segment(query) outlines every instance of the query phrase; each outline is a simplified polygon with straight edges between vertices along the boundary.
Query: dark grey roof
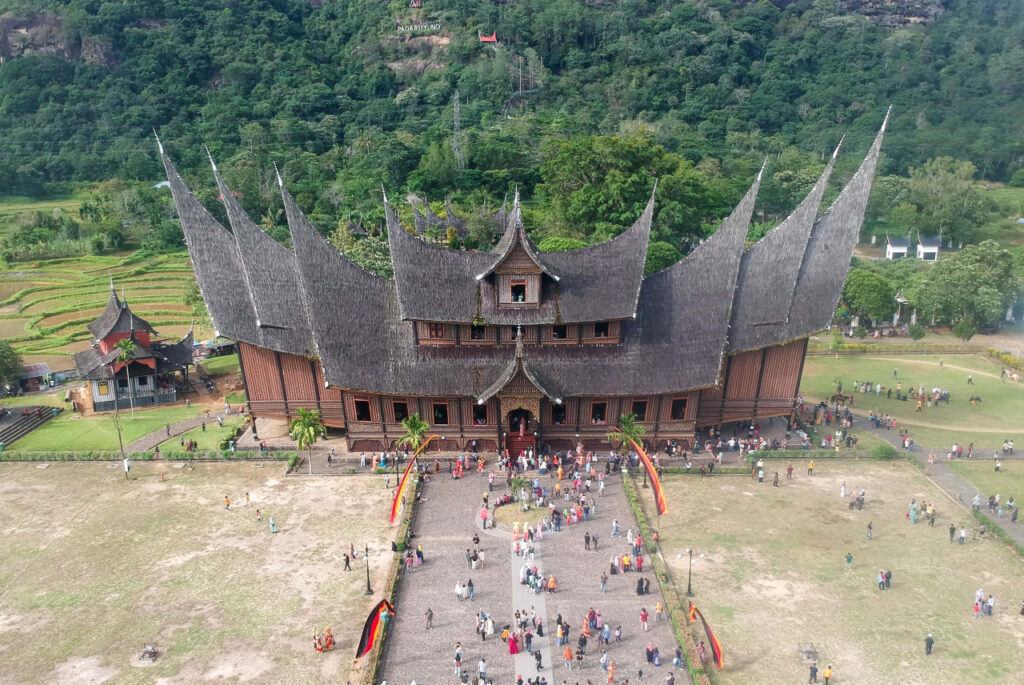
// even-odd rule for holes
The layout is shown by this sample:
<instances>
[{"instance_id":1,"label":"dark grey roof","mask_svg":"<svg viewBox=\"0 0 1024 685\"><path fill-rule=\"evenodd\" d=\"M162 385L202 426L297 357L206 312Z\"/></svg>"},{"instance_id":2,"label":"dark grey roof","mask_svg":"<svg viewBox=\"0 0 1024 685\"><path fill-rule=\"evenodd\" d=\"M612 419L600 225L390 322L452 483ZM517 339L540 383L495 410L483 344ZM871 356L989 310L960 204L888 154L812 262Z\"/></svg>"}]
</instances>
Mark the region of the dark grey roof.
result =
<instances>
[{"instance_id":1,"label":"dark grey roof","mask_svg":"<svg viewBox=\"0 0 1024 685\"><path fill-rule=\"evenodd\" d=\"M938 250L941 246L941 236L922 236L918 231L918 244L924 247Z\"/></svg>"},{"instance_id":2,"label":"dark grey roof","mask_svg":"<svg viewBox=\"0 0 1024 685\"><path fill-rule=\"evenodd\" d=\"M729 352L735 352L763 347L778 342L774 339L778 325L784 325L788 317L797 279L812 229L839 150L838 146L825 170L805 199L792 214L744 253L741 265L730 333Z\"/></svg>"},{"instance_id":3,"label":"dark grey roof","mask_svg":"<svg viewBox=\"0 0 1024 685\"><path fill-rule=\"evenodd\" d=\"M412 320L469 321L478 310L478 294L487 295L488 279L476 280L508 245L489 253L460 252L429 245L402 229L385 197L385 212L397 281L367 272L342 255L314 229L282 185L282 194L295 251L300 292L328 385L372 392L426 396L490 397L521 372L548 397L657 394L717 385L738 285L744 243L761 176L718 230L679 263L635 283L640 293L628 295L629 311L621 323L621 344L584 346L527 345L526 355L510 359L508 346L429 346L416 344ZM775 324L766 345L801 337L821 329L832 317L858 233L881 143L881 133L863 164L831 208L813 225L799 265L788 322ZM165 157L165 164L203 293L219 331L230 337L275 350L263 337L240 275L243 266L229 234L202 210ZM635 227L605 245L620 252L614 264L621 265L628 255L645 254L652 207L650 203ZM546 279L549 287L562 289L570 278L588 271L575 263L589 264L603 245L558 255L583 254L583 259L548 264L563 280ZM590 304L603 314L588 320L609 319L609 274L596 274L605 287L591 290ZM778 233L808 231L802 220L792 219ZM572 297L558 297L563 314ZM801 253L799 241L793 240L792 252ZM529 240L519 232L508 239Z\"/></svg>"},{"instance_id":4,"label":"dark grey roof","mask_svg":"<svg viewBox=\"0 0 1024 685\"><path fill-rule=\"evenodd\" d=\"M182 369L191 364L193 360L193 331L191 328L183 339L175 343L153 342L147 347L135 340L135 359L156 358L156 373L166 373ZM114 378L109 365L116 361L120 353L120 349L113 349L105 355L97 345L79 352L73 355L80 378L87 380L100 380Z\"/></svg>"},{"instance_id":5,"label":"dark grey roof","mask_svg":"<svg viewBox=\"0 0 1024 685\"><path fill-rule=\"evenodd\" d=\"M224 181L211 157L214 175L232 230L242 265L242 273L256 316L256 323L265 337L275 339L287 351L301 352L312 348L311 331L299 289L294 253L269 236L251 220Z\"/></svg>"},{"instance_id":6,"label":"dark grey roof","mask_svg":"<svg viewBox=\"0 0 1024 685\"><path fill-rule=\"evenodd\" d=\"M104 310L99 317L89 324L87 328L96 340L100 340L111 334L127 332L131 330L147 331L151 333L156 333L148 322L132 313L126 302L118 298L112 286L110 297Z\"/></svg>"},{"instance_id":7,"label":"dark grey roof","mask_svg":"<svg viewBox=\"0 0 1024 685\"><path fill-rule=\"evenodd\" d=\"M453 250L417 239L402 228L393 209L386 205L390 253L398 291L402 319L469 323L481 319L493 325L527 325L584 322L632 318L636 312L653 215L654 197L653 191L648 205L633 226L614 239L594 246L563 252L541 253L522 227L521 212L517 196L501 239L491 252L472 252ZM542 278L541 306L530 309L505 309L498 306L494 283L487 277L517 246L521 246L550 278Z\"/></svg>"},{"instance_id":8,"label":"dark grey roof","mask_svg":"<svg viewBox=\"0 0 1024 685\"><path fill-rule=\"evenodd\" d=\"M811 235L798 279L791 310L785 333L780 335L776 343L807 336L823 329L831 322L840 298L853 251L858 239L889 116L888 112L873 144L857 172L830 207L817 221Z\"/></svg>"},{"instance_id":9,"label":"dark grey roof","mask_svg":"<svg viewBox=\"0 0 1024 685\"><path fill-rule=\"evenodd\" d=\"M416 235L424 235L428 229L437 226L446 226L445 220L433 213L426 199L423 204L424 211L420 212L419 208L416 203L413 203L414 221L414 227Z\"/></svg>"},{"instance_id":10,"label":"dark grey roof","mask_svg":"<svg viewBox=\"0 0 1024 685\"><path fill-rule=\"evenodd\" d=\"M908 235L904 237L892 237L888 235L886 237L887 244L895 248L899 248L908 249L910 245L913 241L909 232Z\"/></svg>"},{"instance_id":11,"label":"dark grey roof","mask_svg":"<svg viewBox=\"0 0 1024 685\"><path fill-rule=\"evenodd\" d=\"M506 367L504 372L486 389L477 397L478 403L482 404L497 394L520 374L524 377L540 392L554 402L561 404L561 398L543 385L531 371L526 364L522 340L521 330L518 336L514 355Z\"/></svg>"},{"instance_id":12,"label":"dark grey roof","mask_svg":"<svg viewBox=\"0 0 1024 685\"><path fill-rule=\"evenodd\" d=\"M257 326L256 312L238 245L233 235L216 220L195 198L160 145L160 152L196 275L198 284L217 335L244 341L273 350L295 354L309 354L312 343L311 336L303 336L290 329Z\"/></svg>"},{"instance_id":13,"label":"dark grey roof","mask_svg":"<svg viewBox=\"0 0 1024 685\"><path fill-rule=\"evenodd\" d=\"M456 233L460 240L464 240L468 234L467 227L467 220L458 217L452 206L450 196L446 196L445 200L446 216L445 223L447 227L455 227Z\"/></svg>"}]
</instances>

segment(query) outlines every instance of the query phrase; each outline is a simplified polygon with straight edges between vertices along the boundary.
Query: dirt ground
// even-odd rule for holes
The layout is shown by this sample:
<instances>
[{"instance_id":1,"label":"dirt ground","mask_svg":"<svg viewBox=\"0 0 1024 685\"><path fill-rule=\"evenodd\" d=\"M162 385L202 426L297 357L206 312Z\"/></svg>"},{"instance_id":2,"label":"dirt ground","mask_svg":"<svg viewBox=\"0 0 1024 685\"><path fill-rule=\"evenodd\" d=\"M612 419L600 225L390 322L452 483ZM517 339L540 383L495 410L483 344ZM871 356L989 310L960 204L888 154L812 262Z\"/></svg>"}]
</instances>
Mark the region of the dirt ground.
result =
<instances>
[{"instance_id":1,"label":"dirt ground","mask_svg":"<svg viewBox=\"0 0 1024 685\"><path fill-rule=\"evenodd\" d=\"M316 479L284 475L281 464L199 464L193 471L170 464L135 464L127 482L120 464L113 468L101 464L0 464L0 634L0 683L192 683L207 680L261 683L344 681L355 676L349 672L364 618L382 590L393 532L386 524L389 491L367 487L363 477ZM312 631L331 625L338 644L335 652L319 657L312 648ZM360 552L351 572L343 571L342 554L352 542ZM363 546L370 545L370 569L375 595L367 597ZM138 656L147 643L161 652L156 664L140 663ZM274 517L279 533L269 532L269 517Z\"/></svg>"},{"instance_id":2,"label":"dirt ground","mask_svg":"<svg viewBox=\"0 0 1024 685\"><path fill-rule=\"evenodd\" d=\"M798 645L810 643L818 650L820 671L832 664L836 683L1010 683L1024 680L1024 617L1020 616L1023 560L995 538L971 543L972 519L911 466L905 463L819 462L812 477L806 476L806 463L797 463L793 481L785 480L785 463L767 462L767 471L780 470L780 488L741 476L701 477L667 476L665 482L670 513L657 523L675 582L685 589L687 581L687 548L692 545L694 599L724 647L725 669L713 677L716 684L767 682L806 683L809 668L798 654ZM937 519L933 528L922 518L914 526L905 518L910 499L937 503ZM972 618L973 594L979 587L996 598L994 617ZM864 511L850 511L839 490L845 481L847 496L854 488L867 490ZM949 523L966 524L969 541L963 546L949 543ZM880 592L875 579L880 569L892 570L892 588ZM936 640L933 655L925 656L924 639L931 632ZM865 538L868 521L873 525L873 539ZM848 571L844 558L848 551L854 559Z\"/></svg>"}]
</instances>

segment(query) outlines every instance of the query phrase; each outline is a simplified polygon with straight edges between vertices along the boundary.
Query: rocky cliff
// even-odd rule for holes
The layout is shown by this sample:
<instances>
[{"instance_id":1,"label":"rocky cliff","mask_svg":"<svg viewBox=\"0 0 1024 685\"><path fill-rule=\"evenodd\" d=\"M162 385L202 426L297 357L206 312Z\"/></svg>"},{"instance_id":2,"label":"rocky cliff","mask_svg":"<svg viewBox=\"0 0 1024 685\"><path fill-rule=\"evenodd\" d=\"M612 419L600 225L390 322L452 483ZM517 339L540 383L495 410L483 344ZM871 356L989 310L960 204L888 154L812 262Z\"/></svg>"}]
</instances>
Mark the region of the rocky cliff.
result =
<instances>
[{"instance_id":1,"label":"rocky cliff","mask_svg":"<svg viewBox=\"0 0 1024 685\"><path fill-rule=\"evenodd\" d=\"M20 17L9 14L0 15L0 58L5 60L13 58L29 56L51 56L70 61L81 61L108 66L113 64L118 60L112 50L97 39L88 36L77 40L71 39L64 32L59 16L43 14L32 17Z\"/></svg>"},{"instance_id":2,"label":"rocky cliff","mask_svg":"<svg viewBox=\"0 0 1024 685\"><path fill-rule=\"evenodd\" d=\"M844 12L860 14L881 25L891 27L901 27L910 24L922 24L931 22L944 11L944 0L836 0L838 8Z\"/></svg>"}]
</instances>

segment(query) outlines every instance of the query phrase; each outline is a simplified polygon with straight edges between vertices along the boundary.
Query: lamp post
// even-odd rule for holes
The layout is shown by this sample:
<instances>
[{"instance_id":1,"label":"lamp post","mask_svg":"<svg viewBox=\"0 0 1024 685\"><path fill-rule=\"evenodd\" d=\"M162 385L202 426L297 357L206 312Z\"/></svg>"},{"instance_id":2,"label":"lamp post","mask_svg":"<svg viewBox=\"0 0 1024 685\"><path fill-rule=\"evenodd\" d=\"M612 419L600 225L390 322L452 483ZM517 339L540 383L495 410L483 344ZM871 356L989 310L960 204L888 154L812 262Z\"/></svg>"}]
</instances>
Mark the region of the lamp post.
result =
<instances>
[{"instance_id":1,"label":"lamp post","mask_svg":"<svg viewBox=\"0 0 1024 685\"><path fill-rule=\"evenodd\" d=\"M693 561L692 556L692 548L688 548L687 551L689 556L688 579L688 585L686 593L687 597L693 597L692 584L692 565Z\"/></svg>"},{"instance_id":2,"label":"lamp post","mask_svg":"<svg viewBox=\"0 0 1024 685\"><path fill-rule=\"evenodd\" d=\"M372 595L373 593L370 582L369 561L369 551L368 544L365 548L365 555L364 555L366 566L366 588L365 595Z\"/></svg>"}]
</instances>

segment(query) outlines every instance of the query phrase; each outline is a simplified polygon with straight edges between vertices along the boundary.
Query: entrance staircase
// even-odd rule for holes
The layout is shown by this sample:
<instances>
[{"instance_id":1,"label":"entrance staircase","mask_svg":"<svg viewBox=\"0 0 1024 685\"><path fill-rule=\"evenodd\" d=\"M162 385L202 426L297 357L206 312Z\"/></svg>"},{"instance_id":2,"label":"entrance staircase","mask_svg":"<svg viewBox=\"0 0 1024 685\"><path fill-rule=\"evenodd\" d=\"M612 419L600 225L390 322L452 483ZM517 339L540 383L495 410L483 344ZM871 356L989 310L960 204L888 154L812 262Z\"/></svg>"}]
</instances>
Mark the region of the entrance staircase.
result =
<instances>
[{"instance_id":1,"label":"entrance staircase","mask_svg":"<svg viewBox=\"0 0 1024 685\"><path fill-rule=\"evenodd\" d=\"M53 406L39 406L41 416L36 413L36 407L32 406L28 407L29 411L27 417L19 414L25 407L11 407L12 415L3 417L0 423L0 441L5 449L9 449L12 443L29 433L53 417ZM58 413L63 411L62 407L57 409Z\"/></svg>"},{"instance_id":2,"label":"entrance staircase","mask_svg":"<svg viewBox=\"0 0 1024 685\"><path fill-rule=\"evenodd\" d=\"M515 434L509 433L505 439L505 445L508 450L510 455L514 457L518 456L525 448L532 447L536 452L536 438L531 433L521 437L516 432Z\"/></svg>"}]
</instances>

